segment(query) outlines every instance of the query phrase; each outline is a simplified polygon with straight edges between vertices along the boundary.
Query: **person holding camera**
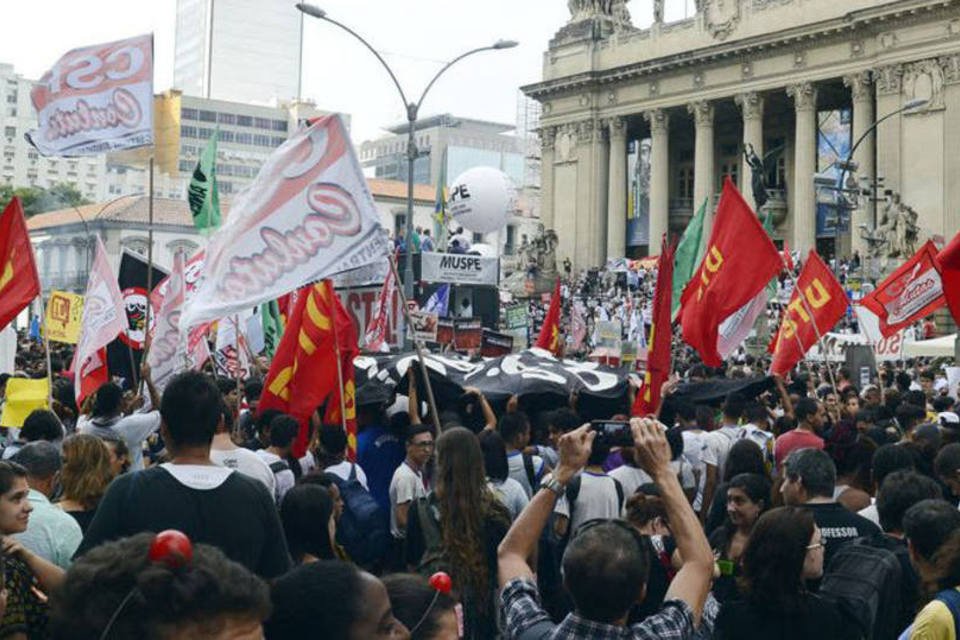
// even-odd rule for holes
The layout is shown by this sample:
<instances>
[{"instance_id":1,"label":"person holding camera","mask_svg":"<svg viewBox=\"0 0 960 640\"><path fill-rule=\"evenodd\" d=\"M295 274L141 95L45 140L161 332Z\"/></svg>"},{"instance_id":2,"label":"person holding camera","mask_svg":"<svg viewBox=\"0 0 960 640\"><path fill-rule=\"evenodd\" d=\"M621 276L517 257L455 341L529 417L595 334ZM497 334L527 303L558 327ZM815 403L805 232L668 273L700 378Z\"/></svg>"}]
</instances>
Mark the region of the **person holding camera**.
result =
<instances>
[{"instance_id":1,"label":"person holding camera","mask_svg":"<svg viewBox=\"0 0 960 640\"><path fill-rule=\"evenodd\" d=\"M560 461L550 480L545 483L510 529L499 548L498 563L501 603L507 638L592 638L679 639L692 637L701 617L713 575L714 561L709 544L670 464L670 447L657 420L633 418L630 425L640 464L660 487L667 517L684 564L672 581L660 610L642 621L627 627L628 615L634 604L644 599L649 568L649 556L641 536L629 525L619 520L604 520L588 523L573 535L563 557L564 584L572 598L575 609L556 626L541 606L532 568L528 563L557 500L571 480L589 460L596 433L587 424L565 435L559 441Z\"/></svg>"}]
</instances>

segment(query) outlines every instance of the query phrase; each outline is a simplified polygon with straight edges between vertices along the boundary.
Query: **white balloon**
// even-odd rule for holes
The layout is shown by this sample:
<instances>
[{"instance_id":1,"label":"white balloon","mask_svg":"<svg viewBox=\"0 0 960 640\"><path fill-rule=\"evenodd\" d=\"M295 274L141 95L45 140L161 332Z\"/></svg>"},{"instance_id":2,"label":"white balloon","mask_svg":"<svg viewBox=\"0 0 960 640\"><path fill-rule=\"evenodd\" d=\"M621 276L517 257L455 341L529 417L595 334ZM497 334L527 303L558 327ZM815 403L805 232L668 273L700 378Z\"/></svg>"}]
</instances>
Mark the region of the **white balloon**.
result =
<instances>
[{"instance_id":1,"label":"white balloon","mask_svg":"<svg viewBox=\"0 0 960 640\"><path fill-rule=\"evenodd\" d=\"M463 172L451 185L447 209L454 221L473 232L488 233L498 230L506 225L509 217L516 208L516 190L509 176L499 170L488 167L476 167Z\"/></svg>"}]
</instances>

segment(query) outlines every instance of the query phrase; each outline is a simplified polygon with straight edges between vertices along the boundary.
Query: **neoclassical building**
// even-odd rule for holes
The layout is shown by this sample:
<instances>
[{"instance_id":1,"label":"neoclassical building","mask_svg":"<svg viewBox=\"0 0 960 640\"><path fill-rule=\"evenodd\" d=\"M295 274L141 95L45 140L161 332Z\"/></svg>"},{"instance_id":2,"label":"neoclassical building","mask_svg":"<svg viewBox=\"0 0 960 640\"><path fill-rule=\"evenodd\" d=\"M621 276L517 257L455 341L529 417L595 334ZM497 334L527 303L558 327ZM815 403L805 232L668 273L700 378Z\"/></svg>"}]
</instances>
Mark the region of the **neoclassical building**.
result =
<instances>
[{"instance_id":1,"label":"neoclassical building","mask_svg":"<svg viewBox=\"0 0 960 640\"><path fill-rule=\"evenodd\" d=\"M542 104L542 216L545 227L555 229L559 238L558 261L569 256L579 269L602 264L607 258L658 253L661 234L682 232L700 202L716 202L724 175L734 179L752 205L751 171L742 151L750 144L765 163L767 205L775 225L775 236L795 249L833 253L836 209L818 204L837 197L815 184L815 174L831 169L826 164L845 158L855 140L863 139L854 154L856 187L861 193L848 228L840 233L841 253L866 248L861 235L884 223L896 194L915 211L920 239L953 235L960 226L960 0L696 0L696 16L674 23L663 22L662 0L654 0L654 20L649 29L635 29L623 0L569 0L571 20L557 32L544 56L543 79L522 89ZM644 202L641 233L627 233L628 208ZM649 172L635 180L635 164Z\"/></svg>"}]
</instances>

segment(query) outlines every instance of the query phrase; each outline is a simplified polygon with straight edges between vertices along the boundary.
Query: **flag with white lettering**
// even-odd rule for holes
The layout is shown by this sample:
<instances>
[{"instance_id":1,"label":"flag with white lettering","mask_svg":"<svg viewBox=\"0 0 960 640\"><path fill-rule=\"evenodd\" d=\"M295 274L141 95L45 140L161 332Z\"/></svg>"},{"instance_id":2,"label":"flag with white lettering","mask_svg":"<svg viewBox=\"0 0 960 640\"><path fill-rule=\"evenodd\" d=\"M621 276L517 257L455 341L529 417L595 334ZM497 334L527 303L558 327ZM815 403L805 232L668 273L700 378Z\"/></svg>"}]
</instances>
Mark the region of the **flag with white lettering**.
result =
<instances>
[{"instance_id":1,"label":"flag with white lettering","mask_svg":"<svg viewBox=\"0 0 960 640\"><path fill-rule=\"evenodd\" d=\"M776 338L771 373L783 376L793 368L816 343L819 337L830 331L843 316L848 306L848 299L843 288L816 252L811 250L783 316L780 328Z\"/></svg>"},{"instance_id":2,"label":"flag with white lettering","mask_svg":"<svg viewBox=\"0 0 960 640\"><path fill-rule=\"evenodd\" d=\"M87 287L79 337L74 360L75 390L77 405L81 404L85 397L97 389L93 381L102 382L106 376L105 347L126 329L126 314L122 295L116 279L111 270L102 240L97 236L96 252Z\"/></svg>"},{"instance_id":3,"label":"flag with white lettering","mask_svg":"<svg viewBox=\"0 0 960 640\"><path fill-rule=\"evenodd\" d=\"M185 297L183 253L177 253L174 259L173 269L169 277L169 284L151 327L147 361L150 366L153 382L158 390L162 391L173 375L185 368L185 362L181 354L184 354L186 339L181 334L179 320Z\"/></svg>"},{"instance_id":4,"label":"flag with white lettering","mask_svg":"<svg viewBox=\"0 0 960 640\"><path fill-rule=\"evenodd\" d=\"M31 99L38 117L38 128L26 134L27 140L44 156L83 156L153 145L153 34L148 34L127 39L75 49L65 54L38 81L31 92Z\"/></svg>"},{"instance_id":5,"label":"flag with white lettering","mask_svg":"<svg viewBox=\"0 0 960 640\"><path fill-rule=\"evenodd\" d=\"M886 338L914 322L929 315L946 303L940 271L940 264L936 261L937 249L931 240L892 274L879 284L873 292L863 298L861 303L879 317L881 334Z\"/></svg>"},{"instance_id":6,"label":"flag with white lettering","mask_svg":"<svg viewBox=\"0 0 960 640\"><path fill-rule=\"evenodd\" d=\"M386 259L389 252L387 238L379 221L379 215L340 115L333 115L318 119L279 147L269 158L252 184L235 197L225 222L212 236L208 247L203 279L197 294L185 307L184 322L188 326L230 315L238 311L251 308L315 281Z\"/></svg>"}]
</instances>

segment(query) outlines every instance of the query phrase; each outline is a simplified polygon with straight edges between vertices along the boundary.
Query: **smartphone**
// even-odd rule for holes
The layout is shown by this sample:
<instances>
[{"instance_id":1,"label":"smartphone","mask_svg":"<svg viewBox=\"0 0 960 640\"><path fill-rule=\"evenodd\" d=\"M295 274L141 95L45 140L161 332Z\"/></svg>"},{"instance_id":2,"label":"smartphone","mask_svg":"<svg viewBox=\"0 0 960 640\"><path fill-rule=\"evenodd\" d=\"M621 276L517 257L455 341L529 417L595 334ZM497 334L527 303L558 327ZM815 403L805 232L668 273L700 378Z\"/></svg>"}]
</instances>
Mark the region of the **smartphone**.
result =
<instances>
[{"instance_id":1,"label":"smartphone","mask_svg":"<svg viewBox=\"0 0 960 640\"><path fill-rule=\"evenodd\" d=\"M620 447L633 446L634 442L632 432L628 421L603 420L592 420L591 427L597 434L594 444L603 445L607 447Z\"/></svg>"}]
</instances>

